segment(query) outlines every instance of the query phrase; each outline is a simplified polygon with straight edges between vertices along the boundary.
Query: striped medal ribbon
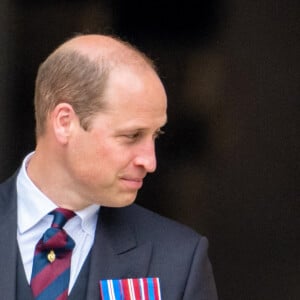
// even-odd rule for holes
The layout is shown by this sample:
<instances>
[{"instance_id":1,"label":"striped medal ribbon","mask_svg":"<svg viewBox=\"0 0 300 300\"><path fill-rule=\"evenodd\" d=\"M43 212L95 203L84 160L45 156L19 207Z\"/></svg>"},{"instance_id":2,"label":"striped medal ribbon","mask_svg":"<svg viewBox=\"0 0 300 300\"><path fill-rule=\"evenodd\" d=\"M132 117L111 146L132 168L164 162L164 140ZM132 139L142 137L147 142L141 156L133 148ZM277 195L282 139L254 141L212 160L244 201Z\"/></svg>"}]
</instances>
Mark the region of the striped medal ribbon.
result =
<instances>
[{"instance_id":1,"label":"striped medal ribbon","mask_svg":"<svg viewBox=\"0 0 300 300\"><path fill-rule=\"evenodd\" d=\"M156 277L152 278L140 278L120 279L116 279L100 280L100 293L103 300L161 300L160 285L159 278Z\"/></svg>"}]
</instances>

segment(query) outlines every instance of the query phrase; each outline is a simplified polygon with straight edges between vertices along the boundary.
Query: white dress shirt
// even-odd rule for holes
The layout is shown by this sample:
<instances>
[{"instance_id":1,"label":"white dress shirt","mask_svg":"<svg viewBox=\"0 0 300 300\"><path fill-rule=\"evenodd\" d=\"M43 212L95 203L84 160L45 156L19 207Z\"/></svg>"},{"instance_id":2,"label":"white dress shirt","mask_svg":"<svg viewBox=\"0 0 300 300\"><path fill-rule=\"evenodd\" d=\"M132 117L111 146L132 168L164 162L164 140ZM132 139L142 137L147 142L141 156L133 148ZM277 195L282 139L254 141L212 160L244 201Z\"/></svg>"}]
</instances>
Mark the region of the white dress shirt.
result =
<instances>
[{"instance_id":1,"label":"white dress shirt","mask_svg":"<svg viewBox=\"0 0 300 300\"><path fill-rule=\"evenodd\" d=\"M35 246L42 236L45 231L50 227L54 217L47 214L57 207L48 197L39 190L27 175L26 167L33 153L29 153L25 158L17 178L17 213L18 217L17 222L17 239L28 283L30 283ZM92 205L82 210L75 212L76 216L69 220L64 227L67 233L72 237L75 242L75 247L72 253L69 288L69 294L74 284L84 262L93 244L94 240L95 232L99 209L99 205Z\"/></svg>"}]
</instances>

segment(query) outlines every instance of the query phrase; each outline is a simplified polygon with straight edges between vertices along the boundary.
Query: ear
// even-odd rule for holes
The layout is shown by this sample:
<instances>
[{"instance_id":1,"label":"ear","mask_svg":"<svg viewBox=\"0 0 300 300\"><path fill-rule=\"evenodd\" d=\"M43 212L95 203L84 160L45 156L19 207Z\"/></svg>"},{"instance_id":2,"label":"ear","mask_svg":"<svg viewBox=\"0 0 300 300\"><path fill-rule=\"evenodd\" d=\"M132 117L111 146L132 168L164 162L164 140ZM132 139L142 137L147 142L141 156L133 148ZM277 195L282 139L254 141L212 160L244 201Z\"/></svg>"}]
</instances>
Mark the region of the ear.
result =
<instances>
[{"instance_id":1,"label":"ear","mask_svg":"<svg viewBox=\"0 0 300 300\"><path fill-rule=\"evenodd\" d=\"M70 104L66 103L59 103L52 112L51 115L51 125L53 129L53 132L58 142L62 144L67 144L68 141L76 122L78 123L78 118L73 108Z\"/></svg>"}]
</instances>

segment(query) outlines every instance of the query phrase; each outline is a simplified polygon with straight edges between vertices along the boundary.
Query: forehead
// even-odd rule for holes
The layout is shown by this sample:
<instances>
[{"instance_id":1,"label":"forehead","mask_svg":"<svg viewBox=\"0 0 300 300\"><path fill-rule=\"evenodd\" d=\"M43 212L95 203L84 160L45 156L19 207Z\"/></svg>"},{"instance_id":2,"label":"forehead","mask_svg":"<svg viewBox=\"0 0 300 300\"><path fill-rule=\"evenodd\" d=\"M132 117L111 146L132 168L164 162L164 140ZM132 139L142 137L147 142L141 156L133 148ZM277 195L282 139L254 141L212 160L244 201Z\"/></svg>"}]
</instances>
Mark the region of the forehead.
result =
<instances>
[{"instance_id":1,"label":"forehead","mask_svg":"<svg viewBox=\"0 0 300 300\"><path fill-rule=\"evenodd\" d=\"M105 109L99 113L99 119L103 118L111 122L116 121L123 125L144 127L160 127L164 125L166 121L167 99L164 88L159 78L154 71L148 69L146 70L131 70L121 68L113 71L110 75L104 95Z\"/></svg>"},{"instance_id":2,"label":"forehead","mask_svg":"<svg viewBox=\"0 0 300 300\"><path fill-rule=\"evenodd\" d=\"M133 107L137 110L150 110L148 111L166 110L167 104L167 97L162 82L154 71L148 67L132 68L134 67L122 67L120 68L113 69L109 76L106 90L104 94L104 99L108 110L115 110L127 107Z\"/></svg>"}]
</instances>

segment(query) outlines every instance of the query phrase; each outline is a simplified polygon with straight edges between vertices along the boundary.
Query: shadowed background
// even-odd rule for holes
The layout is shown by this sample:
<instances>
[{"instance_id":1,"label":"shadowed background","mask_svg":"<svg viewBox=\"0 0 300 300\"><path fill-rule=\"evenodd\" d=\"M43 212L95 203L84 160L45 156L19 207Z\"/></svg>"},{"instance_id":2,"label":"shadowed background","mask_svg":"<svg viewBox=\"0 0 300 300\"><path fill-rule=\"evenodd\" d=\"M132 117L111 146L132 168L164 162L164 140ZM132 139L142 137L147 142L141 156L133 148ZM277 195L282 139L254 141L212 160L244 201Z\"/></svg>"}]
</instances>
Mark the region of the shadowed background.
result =
<instances>
[{"instance_id":1,"label":"shadowed background","mask_svg":"<svg viewBox=\"0 0 300 300\"><path fill-rule=\"evenodd\" d=\"M210 244L209 253L213 266L220 300L250 299L257 300L300 300L299 197L299 27L299 1L293 0L280 1L276 0L255 1L237 0L185 1L177 4L169 0L160 2L150 1L73 1L14 1L2 0L0 4L0 142L0 179L3 180L15 171L26 154L35 148L33 102L34 81L38 66L56 46L78 32L92 33L97 32L118 35L134 44L149 55L157 64L169 98L169 121L165 129L166 133L157 144L158 168L156 173L149 176L137 200L141 205L186 224L208 237Z\"/></svg>"}]
</instances>

